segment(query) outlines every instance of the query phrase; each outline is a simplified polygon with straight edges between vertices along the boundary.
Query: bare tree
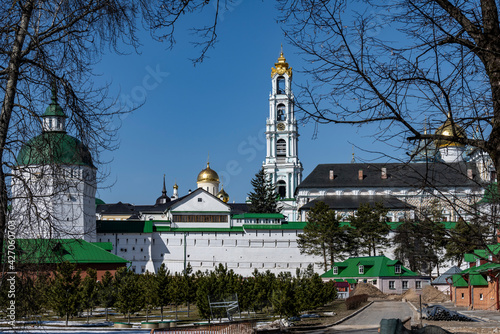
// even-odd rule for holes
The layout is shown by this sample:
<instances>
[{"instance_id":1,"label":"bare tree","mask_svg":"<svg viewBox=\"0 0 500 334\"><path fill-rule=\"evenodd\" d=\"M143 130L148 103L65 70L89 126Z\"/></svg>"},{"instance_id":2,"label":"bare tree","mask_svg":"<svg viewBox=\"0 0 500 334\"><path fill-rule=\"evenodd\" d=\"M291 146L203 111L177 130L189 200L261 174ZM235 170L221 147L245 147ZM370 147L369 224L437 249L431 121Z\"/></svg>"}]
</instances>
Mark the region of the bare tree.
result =
<instances>
[{"instance_id":1,"label":"bare tree","mask_svg":"<svg viewBox=\"0 0 500 334\"><path fill-rule=\"evenodd\" d=\"M500 27L498 1L398 0L387 2L369 0L354 2L343 0L317 1L278 0L285 32L289 42L299 49L307 63L303 71L312 79L300 88L298 108L304 112L304 117L322 123L362 125L373 124L379 126L373 136L404 149L408 140L416 145L408 160L412 160L435 144L468 146L474 148L477 160L485 166L491 156L494 181L500 169ZM457 205L454 194L436 194L455 207L459 216L469 217L477 215L478 207L470 206L480 198ZM425 181L421 189L435 195L436 187ZM438 128L446 121L451 132L445 134ZM496 225L494 219L487 217L484 223ZM484 187L486 177L478 181L478 187Z\"/></svg>"},{"instance_id":2,"label":"bare tree","mask_svg":"<svg viewBox=\"0 0 500 334\"><path fill-rule=\"evenodd\" d=\"M116 116L128 111L107 94L107 87L95 87L92 81L94 64L99 61L102 54L110 50L119 54L126 48L136 49L141 45L136 33L140 29L148 29L153 37L171 48L175 43L174 28L183 15L203 10L210 1L196 0L177 1L173 0L106 0L102 1L86 0L63 0L57 1L19 0L4 2L0 10L0 88L3 93L0 123L0 245L3 245L9 216L9 205L17 199L12 199L11 180L20 190L15 193L29 209L25 214L45 222L49 227L56 228L55 220L62 220L49 210L55 195L67 194L84 184L95 188L95 184L88 184L89 173L94 173L100 163L99 152L115 148ZM55 144L55 152L67 144L64 139L49 144L39 139L36 148L29 140L40 135L44 122L40 112L50 100L51 93L53 110L60 108L65 119L67 132L76 138L72 144L74 150L88 149L88 152L80 152L91 171L67 169L67 165L78 165L79 160L57 161L62 153L53 153ZM233 0L217 0L209 3L215 10L207 11L208 24L194 28L195 39L201 50L195 62L203 61L206 53L215 43L219 9L231 4ZM49 166L41 170L29 164L39 155L49 155ZM23 148L29 152L28 163L19 160L19 152ZM49 175L50 185L36 181L41 175ZM57 236L67 232L72 235L70 231L56 231ZM0 263L3 255L3 247L0 251ZM66 178L68 172L72 177Z\"/></svg>"}]
</instances>

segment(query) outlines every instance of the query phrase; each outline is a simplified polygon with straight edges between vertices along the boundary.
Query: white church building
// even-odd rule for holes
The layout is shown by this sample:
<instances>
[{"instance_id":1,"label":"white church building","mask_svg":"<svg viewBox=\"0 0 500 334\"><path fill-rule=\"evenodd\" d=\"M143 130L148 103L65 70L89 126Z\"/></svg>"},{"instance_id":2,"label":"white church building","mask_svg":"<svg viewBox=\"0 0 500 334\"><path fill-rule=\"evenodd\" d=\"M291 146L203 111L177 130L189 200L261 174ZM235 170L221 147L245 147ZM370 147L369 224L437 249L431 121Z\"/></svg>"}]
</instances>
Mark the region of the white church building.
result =
<instances>
[{"instance_id":1,"label":"white church building","mask_svg":"<svg viewBox=\"0 0 500 334\"><path fill-rule=\"evenodd\" d=\"M164 263L171 272L182 272L189 263L194 270L211 270L220 263L247 277L255 270L277 272L288 271L293 273L314 263L319 271L321 259L300 253L296 239L307 223L307 211L318 201L323 201L347 219L363 203L383 202L389 210L388 219L394 221L410 218L430 205L430 198L439 198L445 220L455 220L463 213L448 205L450 198L467 208L482 198L484 185L494 180L489 161L481 154L466 151L465 146L442 140L434 144L433 160L421 159L424 163L355 163L318 165L302 182L303 167L298 154L298 133L294 107L294 96L291 88L292 71L282 52L271 73L272 86L269 101L269 116L266 121L267 150L263 168L276 188L282 213L249 213L248 203L229 203L229 196L220 185L219 175L208 164L197 176L197 190L180 196L177 184L173 186L172 196L168 197L164 181L161 196L152 205L134 205L123 203L106 204L95 198L96 184L96 171L88 149L80 142L66 133L64 115L55 95L43 116L43 133L28 142L19 152L12 182L12 219L23 223L18 233L19 238L72 238L109 244L111 252L129 261L135 273L154 272ZM441 134L466 134L456 125L448 120L437 130Z\"/></svg>"}]
</instances>

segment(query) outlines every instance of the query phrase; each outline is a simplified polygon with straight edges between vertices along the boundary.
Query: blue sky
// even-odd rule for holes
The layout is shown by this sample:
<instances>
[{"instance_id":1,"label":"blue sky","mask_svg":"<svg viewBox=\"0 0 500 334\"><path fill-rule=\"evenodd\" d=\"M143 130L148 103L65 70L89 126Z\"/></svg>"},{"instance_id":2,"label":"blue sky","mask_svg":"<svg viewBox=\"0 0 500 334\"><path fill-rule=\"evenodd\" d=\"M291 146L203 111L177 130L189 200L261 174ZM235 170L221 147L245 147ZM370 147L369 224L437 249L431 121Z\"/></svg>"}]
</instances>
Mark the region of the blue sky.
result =
<instances>
[{"instance_id":1,"label":"blue sky","mask_svg":"<svg viewBox=\"0 0 500 334\"><path fill-rule=\"evenodd\" d=\"M166 175L167 195L171 196L173 183L178 182L180 196L196 188L196 177L205 166L209 153L211 166L223 179L224 187L230 196L230 201L243 202L251 189L250 180L260 168L265 157L265 139L263 135L266 118L269 112L270 72L279 55L281 42L288 63L294 68L294 85L307 79L299 70L303 64L296 51L286 44L280 26L276 22L277 13L272 2L242 1L237 2L220 16L218 34L220 39L215 48L209 51L209 58L195 67L189 58L197 57L199 51L189 43L195 39L186 29L199 22L200 16L186 16L177 30L177 43L173 50L167 50L164 45L152 40L147 32L142 32L140 54L130 51L129 55L107 54L96 68L99 83L111 83L111 92L124 103L134 103L141 106L138 110L122 117L119 133L120 146L117 150L105 153L101 159L110 161L99 169L109 175L100 183L97 196L108 203L121 201L136 204L152 204L161 193L163 173ZM304 167L304 179L318 163L338 163L351 161L352 144L374 151L392 149L376 141L369 129L349 126L320 125L318 138L313 139L314 123L299 124L299 157ZM371 159L369 153L354 149L357 159ZM209 15L212 8L208 7L203 15Z\"/></svg>"}]
</instances>

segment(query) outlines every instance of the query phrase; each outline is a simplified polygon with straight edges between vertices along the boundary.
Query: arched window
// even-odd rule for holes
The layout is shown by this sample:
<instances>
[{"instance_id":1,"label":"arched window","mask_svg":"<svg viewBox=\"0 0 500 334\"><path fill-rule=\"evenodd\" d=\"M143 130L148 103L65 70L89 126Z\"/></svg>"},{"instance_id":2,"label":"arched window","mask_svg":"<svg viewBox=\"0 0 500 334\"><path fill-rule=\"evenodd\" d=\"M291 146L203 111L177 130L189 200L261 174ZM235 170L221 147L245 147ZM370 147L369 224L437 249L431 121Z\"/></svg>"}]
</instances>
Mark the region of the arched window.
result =
<instances>
[{"instance_id":1,"label":"arched window","mask_svg":"<svg viewBox=\"0 0 500 334\"><path fill-rule=\"evenodd\" d=\"M284 121L286 120L285 113L285 105L283 104L279 104L277 107L277 120L280 121Z\"/></svg>"},{"instance_id":2,"label":"arched window","mask_svg":"<svg viewBox=\"0 0 500 334\"><path fill-rule=\"evenodd\" d=\"M282 180L281 180L277 182L277 187L276 185L277 192L281 199L282 198L286 198L286 182Z\"/></svg>"},{"instance_id":3,"label":"arched window","mask_svg":"<svg viewBox=\"0 0 500 334\"><path fill-rule=\"evenodd\" d=\"M277 157L285 157L286 155L286 141L283 139L278 139L276 147Z\"/></svg>"},{"instance_id":4,"label":"arched window","mask_svg":"<svg viewBox=\"0 0 500 334\"><path fill-rule=\"evenodd\" d=\"M285 94L285 81L284 77L281 76L277 78L277 94Z\"/></svg>"}]
</instances>

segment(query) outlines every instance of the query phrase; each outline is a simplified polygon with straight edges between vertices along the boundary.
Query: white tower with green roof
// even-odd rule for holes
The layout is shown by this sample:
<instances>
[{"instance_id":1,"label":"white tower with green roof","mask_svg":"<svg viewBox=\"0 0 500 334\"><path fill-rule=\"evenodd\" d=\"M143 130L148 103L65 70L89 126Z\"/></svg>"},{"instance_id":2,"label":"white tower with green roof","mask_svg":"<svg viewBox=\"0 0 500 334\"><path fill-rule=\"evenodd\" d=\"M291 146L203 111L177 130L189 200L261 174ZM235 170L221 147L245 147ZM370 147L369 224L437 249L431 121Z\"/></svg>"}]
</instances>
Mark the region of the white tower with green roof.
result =
<instances>
[{"instance_id":1,"label":"white tower with green roof","mask_svg":"<svg viewBox=\"0 0 500 334\"><path fill-rule=\"evenodd\" d=\"M57 94L54 89L52 96L52 101L42 116L42 133L24 144L17 157L16 165L13 169L12 186L12 216L18 225L17 238L70 238L96 241L95 217L96 169L93 164L90 152L82 142L66 133L65 121L67 117L57 101Z\"/></svg>"}]
</instances>

